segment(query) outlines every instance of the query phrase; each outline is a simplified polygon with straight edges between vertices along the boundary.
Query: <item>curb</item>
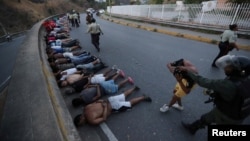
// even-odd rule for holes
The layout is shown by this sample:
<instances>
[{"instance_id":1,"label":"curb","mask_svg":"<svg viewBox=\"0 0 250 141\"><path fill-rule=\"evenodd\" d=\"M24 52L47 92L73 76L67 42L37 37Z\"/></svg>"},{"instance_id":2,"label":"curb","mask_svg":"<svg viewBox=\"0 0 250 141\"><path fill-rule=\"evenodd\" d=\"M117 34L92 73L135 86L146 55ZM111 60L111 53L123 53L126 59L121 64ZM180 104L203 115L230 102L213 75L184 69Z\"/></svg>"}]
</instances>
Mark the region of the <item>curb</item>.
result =
<instances>
[{"instance_id":1,"label":"curb","mask_svg":"<svg viewBox=\"0 0 250 141\"><path fill-rule=\"evenodd\" d=\"M212 39L204 37L192 35L190 34L184 34L176 32L169 31L155 28L147 26L141 26L143 25L128 22L120 21L121 20L107 18L103 16L101 16L102 19L113 22L119 24L132 27L137 28L143 29L149 31L156 32L169 35L183 38L194 40L207 43L213 44L217 45L219 42L219 41ZM244 45L238 44L238 47L243 50L250 51L250 45Z\"/></svg>"},{"instance_id":2,"label":"curb","mask_svg":"<svg viewBox=\"0 0 250 141\"><path fill-rule=\"evenodd\" d=\"M73 124L73 121L71 117L65 102L61 95L61 93L59 89L51 69L49 66L49 63L47 62L45 50L45 46L44 42L42 38L45 30L42 25L41 25L38 36L39 38L39 52L42 70L46 83L48 91L48 94L51 100L55 113L58 124L58 127L59 125L63 137L65 141L81 141L80 135L79 135L77 130ZM56 15L43 20L42 22L46 20L50 19L54 17L60 16L60 14L58 15Z\"/></svg>"}]
</instances>

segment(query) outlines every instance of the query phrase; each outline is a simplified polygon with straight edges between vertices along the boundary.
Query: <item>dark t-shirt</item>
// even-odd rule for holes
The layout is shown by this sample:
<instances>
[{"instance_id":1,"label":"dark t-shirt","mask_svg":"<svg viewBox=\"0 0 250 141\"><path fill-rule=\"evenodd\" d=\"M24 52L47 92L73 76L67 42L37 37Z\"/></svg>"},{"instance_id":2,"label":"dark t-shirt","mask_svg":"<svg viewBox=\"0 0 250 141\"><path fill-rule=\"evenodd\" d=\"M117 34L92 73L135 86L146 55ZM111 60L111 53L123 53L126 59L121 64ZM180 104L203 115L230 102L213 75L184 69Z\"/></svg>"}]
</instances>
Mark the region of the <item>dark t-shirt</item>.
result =
<instances>
[{"instance_id":1,"label":"dark t-shirt","mask_svg":"<svg viewBox=\"0 0 250 141\"><path fill-rule=\"evenodd\" d=\"M77 92L81 92L82 91L84 86L88 83L88 77L87 77L83 79L82 79L78 81L77 81L71 85L75 90Z\"/></svg>"},{"instance_id":2,"label":"dark t-shirt","mask_svg":"<svg viewBox=\"0 0 250 141\"><path fill-rule=\"evenodd\" d=\"M80 96L84 101L87 105L88 104L94 102L93 98L97 95L97 87L89 87L91 88L87 88L83 90L82 91L80 94ZM101 96L105 95L105 94L102 88L100 86L100 90Z\"/></svg>"}]
</instances>

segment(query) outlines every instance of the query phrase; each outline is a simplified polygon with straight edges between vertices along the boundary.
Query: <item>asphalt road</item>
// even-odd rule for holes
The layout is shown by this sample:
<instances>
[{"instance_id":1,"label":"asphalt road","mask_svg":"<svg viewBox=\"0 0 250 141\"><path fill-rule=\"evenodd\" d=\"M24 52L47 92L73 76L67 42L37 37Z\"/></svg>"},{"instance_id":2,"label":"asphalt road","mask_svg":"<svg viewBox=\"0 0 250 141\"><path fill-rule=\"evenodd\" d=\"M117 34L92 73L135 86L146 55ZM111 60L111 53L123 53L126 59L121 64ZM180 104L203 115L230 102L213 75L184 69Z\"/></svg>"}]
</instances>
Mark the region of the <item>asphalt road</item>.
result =
<instances>
[{"instance_id":1,"label":"asphalt road","mask_svg":"<svg viewBox=\"0 0 250 141\"><path fill-rule=\"evenodd\" d=\"M22 42L25 36L20 36L22 37L15 38L10 42L6 42L0 43L0 69L0 92L4 86L6 86L11 78L12 72L15 64L15 60L18 59L16 56L18 52Z\"/></svg>"},{"instance_id":2,"label":"asphalt road","mask_svg":"<svg viewBox=\"0 0 250 141\"><path fill-rule=\"evenodd\" d=\"M104 33L100 38L100 43L101 53L97 52L91 43L90 35L86 33L87 27L85 23L85 15L81 15L82 22L80 28L73 28L71 32L71 37L79 39L83 48L102 59L108 66L116 65L125 72L127 76L131 76L135 82L141 89L139 92L135 92L130 98L138 96L144 93L152 97L153 103L148 103L144 102L137 105L131 110L123 113L118 113L110 116L106 122L99 127L95 126L86 126L79 128L79 133L84 140L108 140L131 141L137 141L141 140L146 141L199 141L207 139L207 129L200 130L193 136L189 135L180 124L182 119L191 122L197 119L204 113L208 112L212 107L212 103L208 104L203 103L209 98L202 94L203 88L198 86L187 96L183 98L184 111L179 111L172 109L166 113L162 113L158 110L164 103L168 103L172 96L172 91L176 81L166 67L166 63L182 58L190 60L198 68L200 75L210 78L224 78L223 71L216 69L210 67L212 61L218 52L216 44L214 45L158 33L125 26L109 22L96 17L97 23L99 23ZM79 95L67 96L63 94L73 118L76 114L81 113L81 108L74 109L71 105L71 100ZM239 50L241 51L232 51L231 54L250 56L250 52ZM131 86L127 85L118 92L120 93ZM108 138L101 134L103 132L110 137ZM245 123L250 123L248 118Z\"/></svg>"},{"instance_id":3,"label":"asphalt road","mask_svg":"<svg viewBox=\"0 0 250 141\"><path fill-rule=\"evenodd\" d=\"M131 76L135 82L141 89L139 92L136 92L128 98L136 97L144 93L152 97L153 103L148 103L144 102L137 105L131 110L123 113L118 113L110 116L106 122L100 126L91 126L87 125L79 128L79 132L83 140L100 141L110 140L113 141L117 140L122 141L135 141L139 140L148 141L190 141L199 141L207 139L207 129L199 130L195 136L190 135L181 127L180 120L191 121L199 118L201 114L211 110L212 104L203 104L208 97L202 94L202 88L197 87L187 96L183 98L184 111L179 111L172 109L167 113L162 113L158 110L164 103L168 103L172 96L172 91L176 82L174 78L169 72L166 67L166 63L182 58L192 61L197 67L200 74L209 78L224 78L224 73L220 70L209 68L214 57L217 55L218 51L215 45L180 38L120 25L97 18L97 22L101 25L104 33L100 40L101 46L101 53L97 52L91 43L90 39L90 35L85 33L87 28L84 20L86 15L81 15L82 22L80 28L73 28L71 32L71 37L79 39L83 48L102 59L108 66L116 65L123 70L127 76ZM14 38L12 42L5 42L0 44L0 83L2 87L7 84L8 80L11 76L15 63L16 57L25 36ZM81 108L72 109L71 100L79 94L75 94L70 96L62 93L66 103L73 117L77 114L81 112ZM250 52L240 50L231 52L231 54L250 56ZM127 85L118 92L121 93L126 89L131 87L131 85ZM250 124L249 118L244 122Z\"/></svg>"}]
</instances>

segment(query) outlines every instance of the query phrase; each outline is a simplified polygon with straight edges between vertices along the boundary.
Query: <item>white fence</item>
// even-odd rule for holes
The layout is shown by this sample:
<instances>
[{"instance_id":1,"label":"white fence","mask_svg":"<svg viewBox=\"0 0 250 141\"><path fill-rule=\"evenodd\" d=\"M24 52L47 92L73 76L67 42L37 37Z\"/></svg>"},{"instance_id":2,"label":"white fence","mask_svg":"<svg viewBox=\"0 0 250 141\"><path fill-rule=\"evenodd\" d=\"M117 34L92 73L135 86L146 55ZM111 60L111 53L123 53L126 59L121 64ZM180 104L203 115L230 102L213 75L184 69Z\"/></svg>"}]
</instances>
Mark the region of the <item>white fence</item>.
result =
<instances>
[{"instance_id":1,"label":"white fence","mask_svg":"<svg viewBox=\"0 0 250 141\"><path fill-rule=\"evenodd\" d=\"M118 14L123 15L140 17L154 20L155 19L163 21L170 21L182 23L193 24L209 25L227 28L229 24L237 23L239 28L239 29L247 31L250 30L250 4L247 3L243 4L234 4L226 3L228 4L208 3L201 4L183 4L179 5L175 4L153 5L131 5L117 6L107 7L107 12L113 14Z\"/></svg>"}]
</instances>

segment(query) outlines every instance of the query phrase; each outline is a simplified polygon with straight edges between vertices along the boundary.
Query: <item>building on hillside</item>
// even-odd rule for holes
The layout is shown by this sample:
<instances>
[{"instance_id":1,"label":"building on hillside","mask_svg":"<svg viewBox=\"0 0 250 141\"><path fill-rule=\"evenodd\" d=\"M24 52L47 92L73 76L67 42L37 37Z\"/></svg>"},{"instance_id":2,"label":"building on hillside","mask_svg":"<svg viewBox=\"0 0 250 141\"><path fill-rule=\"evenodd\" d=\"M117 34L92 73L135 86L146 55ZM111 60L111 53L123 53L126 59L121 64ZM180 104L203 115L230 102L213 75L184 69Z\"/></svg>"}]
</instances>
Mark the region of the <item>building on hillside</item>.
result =
<instances>
[{"instance_id":1,"label":"building on hillside","mask_svg":"<svg viewBox=\"0 0 250 141\"><path fill-rule=\"evenodd\" d=\"M217 0L217 8L221 8L225 7L225 6L227 2L227 0Z\"/></svg>"},{"instance_id":2,"label":"building on hillside","mask_svg":"<svg viewBox=\"0 0 250 141\"><path fill-rule=\"evenodd\" d=\"M181 1L179 0L164 0L163 3L164 4L176 4L176 1ZM184 1L185 0L183 0L183 1Z\"/></svg>"}]
</instances>

